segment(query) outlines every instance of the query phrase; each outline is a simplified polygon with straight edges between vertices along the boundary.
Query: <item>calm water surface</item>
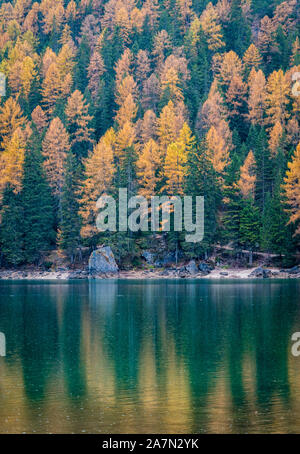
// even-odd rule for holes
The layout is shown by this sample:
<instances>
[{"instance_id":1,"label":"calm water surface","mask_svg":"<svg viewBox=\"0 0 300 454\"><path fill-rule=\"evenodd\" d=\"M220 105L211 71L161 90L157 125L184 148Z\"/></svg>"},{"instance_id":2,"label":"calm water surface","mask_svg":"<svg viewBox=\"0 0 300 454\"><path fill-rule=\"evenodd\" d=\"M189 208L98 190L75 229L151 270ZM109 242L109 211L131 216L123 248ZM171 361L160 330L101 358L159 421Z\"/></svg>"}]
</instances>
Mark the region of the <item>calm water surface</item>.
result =
<instances>
[{"instance_id":1,"label":"calm water surface","mask_svg":"<svg viewBox=\"0 0 300 454\"><path fill-rule=\"evenodd\" d=\"M0 357L0 433L191 433L300 432L300 359L291 355L291 334L300 330L300 283L295 281L220 281L103 281L97 282L50 283L46 282L0 282L0 331L6 335L7 357Z\"/></svg>"}]
</instances>

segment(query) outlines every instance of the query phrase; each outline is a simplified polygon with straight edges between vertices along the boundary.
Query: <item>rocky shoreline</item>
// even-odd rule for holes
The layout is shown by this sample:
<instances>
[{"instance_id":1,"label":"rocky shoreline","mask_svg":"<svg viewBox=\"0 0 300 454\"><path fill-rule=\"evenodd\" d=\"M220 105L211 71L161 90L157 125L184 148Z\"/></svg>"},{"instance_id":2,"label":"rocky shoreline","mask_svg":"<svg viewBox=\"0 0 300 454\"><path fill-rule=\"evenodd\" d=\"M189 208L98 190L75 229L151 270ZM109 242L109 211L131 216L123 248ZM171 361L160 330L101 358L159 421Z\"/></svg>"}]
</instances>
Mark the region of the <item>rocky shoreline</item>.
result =
<instances>
[{"instance_id":1,"label":"rocky shoreline","mask_svg":"<svg viewBox=\"0 0 300 454\"><path fill-rule=\"evenodd\" d=\"M300 267L295 267L289 270L285 270L274 268L265 268L261 267L257 268L237 269L226 269L219 267L209 271L201 271L188 265L184 267L170 269L149 269L122 271L114 273L105 273L91 274L86 270L67 270L63 269L55 271L29 270L4 270L0 271L0 280L41 280L58 281L81 280L123 279L152 279L214 279L218 280L223 279L300 279Z\"/></svg>"},{"instance_id":2,"label":"rocky shoreline","mask_svg":"<svg viewBox=\"0 0 300 454\"><path fill-rule=\"evenodd\" d=\"M230 264L225 262L216 261L216 263L205 261L191 260L187 263L182 261L177 265L169 259L165 261L165 265L157 261L153 261L153 254L148 253L144 253L145 263L140 267L127 270L120 270L113 253L110 247L102 245L91 253L88 263L76 269L70 267L70 265L60 266L52 266L51 270L35 267L29 267L13 269L0 269L0 280L43 280L56 281L114 279L208 279L289 279L300 279L300 266L295 266L289 269L281 269L273 267L269 267L265 264L251 268L247 267L230 266Z\"/></svg>"}]
</instances>

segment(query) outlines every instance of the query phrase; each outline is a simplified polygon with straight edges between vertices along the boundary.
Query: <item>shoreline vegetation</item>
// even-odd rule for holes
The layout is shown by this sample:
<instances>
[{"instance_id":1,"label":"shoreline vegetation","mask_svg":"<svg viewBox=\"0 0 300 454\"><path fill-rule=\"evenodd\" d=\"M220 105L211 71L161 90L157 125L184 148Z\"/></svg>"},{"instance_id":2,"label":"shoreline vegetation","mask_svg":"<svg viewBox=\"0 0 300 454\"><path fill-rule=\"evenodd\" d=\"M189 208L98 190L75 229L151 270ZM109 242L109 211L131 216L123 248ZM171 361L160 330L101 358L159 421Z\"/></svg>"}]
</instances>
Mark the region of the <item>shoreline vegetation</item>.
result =
<instances>
[{"instance_id":1,"label":"shoreline vegetation","mask_svg":"<svg viewBox=\"0 0 300 454\"><path fill-rule=\"evenodd\" d=\"M245 250L238 253L230 246L216 245L207 259L200 258L190 259L181 251L171 254L166 251L156 249L140 251L135 263L128 262L125 267L117 260L111 247L103 244L91 251L87 248L80 251L80 259L75 263L71 263L67 255L58 250L50 251L38 265L25 265L13 268L0 267L0 281L15 280L44 280L57 281L119 279L138 280L171 279L207 279L211 280L230 279L300 279L300 264L289 266L285 263L285 258L270 254Z\"/></svg>"},{"instance_id":2,"label":"shoreline vegetation","mask_svg":"<svg viewBox=\"0 0 300 454\"><path fill-rule=\"evenodd\" d=\"M218 280L227 279L300 279L300 267L287 270L272 267L270 268L259 267L247 268L231 268L217 267L208 274L200 272L192 273L186 271L185 267L179 267L175 268L155 269L122 270L116 273L89 274L88 270L59 270L55 271L31 270L0 270L0 281L5 281L12 280L16 281L21 280L42 280L61 281L84 280L126 279L131 280L177 279L200 279Z\"/></svg>"}]
</instances>

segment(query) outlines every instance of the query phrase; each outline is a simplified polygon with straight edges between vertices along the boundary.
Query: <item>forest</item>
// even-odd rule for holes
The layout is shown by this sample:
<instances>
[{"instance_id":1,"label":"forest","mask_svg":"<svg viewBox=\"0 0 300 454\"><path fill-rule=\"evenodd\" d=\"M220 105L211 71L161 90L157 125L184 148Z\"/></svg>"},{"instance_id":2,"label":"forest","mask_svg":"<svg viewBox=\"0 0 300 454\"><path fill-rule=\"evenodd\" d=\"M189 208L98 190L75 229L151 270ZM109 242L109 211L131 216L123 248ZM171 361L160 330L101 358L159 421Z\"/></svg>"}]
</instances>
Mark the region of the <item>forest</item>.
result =
<instances>
[{"instance_id":1,"label":"forest","mask_svg":"<svg viewBox=\"0 0 300 454\"><path fill-rule=\"evenodd\" d=\"M180 250L184 256L192 258L207 257L215 245L229 245L235 252L242 249L277 254L290 264L299 250L300 211L300 9L298 0L40 0L16 0L9 2L0 1L0 70L6 77L6 92L1 94L0 117L0 266L39 265L47 251L58 250L66 254L72 263L80 260L80 250L106 243L111 246L119 263L137 263L141 250L156 247L163 238L168 251ZM184 233L99 232L96 227L97 201L102 194L117 195L120 188L126 188L129 195L205 196L205 236L202 242L193 244L184 242Z\"/></svg>"}]
</instances>

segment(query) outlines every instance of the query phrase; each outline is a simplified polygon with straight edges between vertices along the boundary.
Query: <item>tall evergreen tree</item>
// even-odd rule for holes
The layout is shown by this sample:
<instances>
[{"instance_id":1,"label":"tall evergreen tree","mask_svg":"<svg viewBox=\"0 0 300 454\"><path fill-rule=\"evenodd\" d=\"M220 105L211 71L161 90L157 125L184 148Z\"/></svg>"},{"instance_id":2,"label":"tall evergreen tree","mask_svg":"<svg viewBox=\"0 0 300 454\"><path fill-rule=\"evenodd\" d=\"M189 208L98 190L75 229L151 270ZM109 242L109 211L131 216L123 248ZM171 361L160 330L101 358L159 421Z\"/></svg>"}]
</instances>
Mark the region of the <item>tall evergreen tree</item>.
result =
<instances>
[{"instance_id":1,"label":"tall evergreen tree","mask_svg":"<svg viewBox=\"0 0 300 454\"><path fill-rule=\"evenodd\" d=\"M55 221L53 203L50 186L49 187L43 167L43 161L41 153L41 140L35 128L26 149L24 165L23 186L21 196L24 217L22 225L22 229L24 236L24 257L27 262L32 263L38 263L43 251L47 251L54 244L55 238Z\"/></svg>"},{"instance_id":2,"label":"tall evergreen tree","mask_svg":"<svg viewBox=\"0 0 300 454\"><path fill-rule=\"evenodd\" d=\"M59 228L59 234L58 243L61 248L67 252L70 257L71 263L74 263L77 249L80 245L80 240L81 220L79 214L79 203L77 199L78 191L78 182L81 175L80 166L76 162L76 158L69 152L66 168L66 175L62 195L62 219Z\"/></svg>"},{"instance_id":3,"label":"tall evergreen tree","mask_svg":"<svg viewBox=\"0 0 300 454\"><path fill-rule=\"evenodd\" d=\"M24 263L24 237L22 229L24 218L21 200L20 193L16 194L11 186L7 185L4 190L1 211L1 227L0 234L1 254L6 264L15 266Z\"/></svg>"}]
</instances>

